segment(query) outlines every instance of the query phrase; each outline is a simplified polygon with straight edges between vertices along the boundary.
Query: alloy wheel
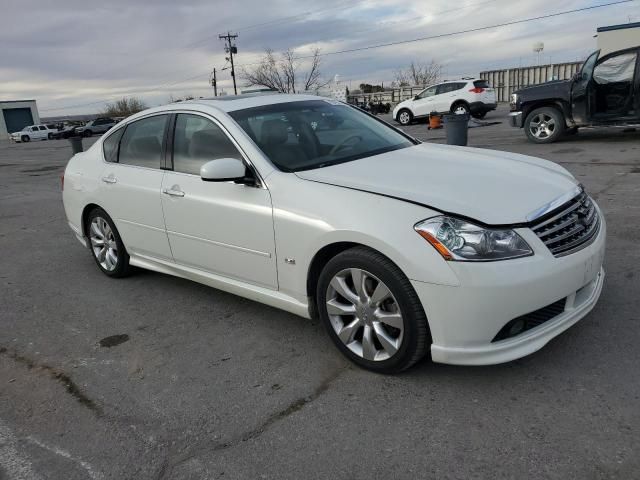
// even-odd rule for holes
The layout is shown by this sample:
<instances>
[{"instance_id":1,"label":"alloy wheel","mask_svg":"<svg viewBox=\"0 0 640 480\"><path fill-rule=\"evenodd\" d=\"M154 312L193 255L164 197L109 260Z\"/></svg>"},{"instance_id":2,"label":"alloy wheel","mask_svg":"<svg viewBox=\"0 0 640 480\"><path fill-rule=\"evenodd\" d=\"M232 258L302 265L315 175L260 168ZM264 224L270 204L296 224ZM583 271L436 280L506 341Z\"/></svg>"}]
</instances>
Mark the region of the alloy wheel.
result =
<instances>
[{"instance_id":1,"label":"alloy wheel","mask_svg":"<svg viewBox=\"0 0 640 480\"><path fill-rule=\"evenodd\" d=\"M399 116L399 120L402 125L406 125L409 124L410 120L410 116L408 112L404 111L402 112L401 112Z\"/></svg>"},{"instance_id":2,"label":"alloy wheel","mask_svg":"<svg viewBox=\"0 0 640 480\"><path fill-rule=\"evenodd\" d=\"M458 105L454 110L453 114L460 115L467 114L468 112L467 108L463 105Z\"/></svg>"},{"instance_id":3,"label":"alloy wheel","mask_svg":"<svg viewBox=\"0 0 640 480\"><path fill-rule=\"evenodd\" d=\"M388 287L379 279L367 271L357 268L350 268L338 272L332 279L327 289L326 307L330 322L337 336L347 348L360 357L370 361L385 361L398 352L403 340L404 328L403 317L398 303Z\"/></svg>"},{"instance_id":4,"label":"alloy wheel","mask_svg":"<svg viewBox=\"0 0 640 480\"><path fill-rule=\"evenodd\" d=\"M90 230L90 237L91 247L95 257L103 268L108 271L114 271L118 262L118 251L116 239L112 229L104 218L98 216L92 219Z\"/></svg>"},{"instance_id":5,"label":"alloy wheel","mask_svg":"<svg viewBox=\"0 0 640 480\"><path fill-rule=\"evenodd\" d=\"M539 113L532 118L529 127L531 134L536 138L541 139L545 139L551 137L555 131L556 125L555 121L553 117L547 114L543 113Z\"/></svg>"}]
</instances>

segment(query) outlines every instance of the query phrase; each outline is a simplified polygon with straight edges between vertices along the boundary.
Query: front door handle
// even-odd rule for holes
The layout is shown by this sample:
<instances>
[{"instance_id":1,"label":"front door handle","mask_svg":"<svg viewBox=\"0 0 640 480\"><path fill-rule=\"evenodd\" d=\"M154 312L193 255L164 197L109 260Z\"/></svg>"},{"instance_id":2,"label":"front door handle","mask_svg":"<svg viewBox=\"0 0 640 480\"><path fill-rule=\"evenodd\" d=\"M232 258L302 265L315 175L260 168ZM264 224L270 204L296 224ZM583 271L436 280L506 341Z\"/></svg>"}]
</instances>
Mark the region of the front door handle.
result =
<instances>
[{"instance_id":1,"label":"front door handle","mask_svg":"<svg viewBox=\"0 0 640 480\"><path fill-rule=\"evenodd\" d=\"M180 197L184 197L185 193L174 186L170 189L166 188L162 190L162 193L172 196Z\"/></svg>"},{"instance_id":2,"label":"front door handle","mask_svg":"<svg viewBox=\"0 0 640 480\"><path fill-rule=\"evenodd\" d=\"M117 179L112 175L104 177L102 177L102 180L104 183L113 184L117 182Z\"/></svg>"}]
</instances>

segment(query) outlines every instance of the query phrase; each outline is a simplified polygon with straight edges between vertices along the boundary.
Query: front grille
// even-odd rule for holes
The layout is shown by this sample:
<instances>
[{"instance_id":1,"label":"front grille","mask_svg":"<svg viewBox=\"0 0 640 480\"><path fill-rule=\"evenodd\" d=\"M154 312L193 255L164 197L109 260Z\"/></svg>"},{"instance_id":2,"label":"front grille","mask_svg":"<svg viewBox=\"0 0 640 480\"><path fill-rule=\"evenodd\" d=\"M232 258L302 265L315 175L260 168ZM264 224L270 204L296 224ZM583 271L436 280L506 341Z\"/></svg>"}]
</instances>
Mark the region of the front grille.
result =
<instances>
[{"instance_id":1,"label":"front grille","mask_svg":"<svg viewBox=\"0 0 640 480\"><path fill-rule=\"evenodd\" d=\"M590 244L599 230L600 222L599 216L594 203L586 193L582 192L565 204L552 212L535 221L531 228L549 249L554 256L558 257L570 254Z\"/></svg>"},{"instance_id":2,"label":"front grille","mask_svg":"<svg viewBox=\"0 0 640 480\"><path fill-rule=\"evenodd\" d=\"M563 298L547 306L525 315L516 318L508 322L497 334L492 341L493 342L513 337L538 326L554 318L565 311L566 298Z\"/></svg>"}]
</instances>

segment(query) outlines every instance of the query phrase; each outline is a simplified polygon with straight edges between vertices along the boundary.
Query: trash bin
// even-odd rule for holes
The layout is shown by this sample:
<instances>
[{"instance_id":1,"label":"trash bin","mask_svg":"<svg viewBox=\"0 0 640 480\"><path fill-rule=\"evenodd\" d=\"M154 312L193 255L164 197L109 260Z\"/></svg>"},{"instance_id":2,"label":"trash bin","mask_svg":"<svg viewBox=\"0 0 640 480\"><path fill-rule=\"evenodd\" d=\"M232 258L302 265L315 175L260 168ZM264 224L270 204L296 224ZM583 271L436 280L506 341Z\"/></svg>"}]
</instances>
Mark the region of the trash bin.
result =
<instances>
[{"instance_id":1,"label":"trash bin","mask_svg":"<svg viewBox=\"0 0 640 480\"><path fill-rule=\"evenodd\" d=\"M72 136L67 139L71 142L72 150L74 155L83 151L82 137L80 136Z\"/></svg>"},{"instance_id":2,"label":"trash bin","mask_svg":"<svg viewBox=\"0 0 640 480\"><path fill-rule=\"evenodd\" d=\"M447 144L452 145L466 146L468 141L468 123L471 116L467 114L450 114L446 115L445 114L443 119L446 133Z\"/></svg>"}]
</instances>

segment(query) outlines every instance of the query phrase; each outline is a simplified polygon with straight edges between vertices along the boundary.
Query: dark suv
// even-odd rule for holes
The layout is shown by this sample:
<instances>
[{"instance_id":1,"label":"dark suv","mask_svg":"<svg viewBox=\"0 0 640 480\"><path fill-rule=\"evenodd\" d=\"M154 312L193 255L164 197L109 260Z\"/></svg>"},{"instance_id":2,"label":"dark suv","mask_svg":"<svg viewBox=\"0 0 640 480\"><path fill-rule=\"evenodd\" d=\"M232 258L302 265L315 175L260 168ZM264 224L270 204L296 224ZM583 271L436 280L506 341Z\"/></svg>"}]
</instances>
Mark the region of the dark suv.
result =
<instances>
[{"instance_id":1,"label":"dark suv","mask_svg":"<svg viewBox=\"0 0 640 480\"><path fill-rule=\"evenodd\" d=\"M114 119L108 118L97 118L93 120L88 122L85 126L76 128L76 133L83 136L89 137L95 134L102 134L106 132L117 123Z\"/></svg>"},{"instance_id":2,"label":"dark suv","mask_svg":"<svg viewBox=\"0 0 640 480\"><path fill-rule=\"evenodd\" d=\"M552 143L566 133L571 134L576 132L579 127L592 126L630 125L640 123L640 46L605 54L601 59L599 50L590 55L585 61L580 71L569 80L548 82L519 90L512 95L511 102L510 124L515 127L524 128L529 140L538 143Z\"/></svg>"}]
</instances>

